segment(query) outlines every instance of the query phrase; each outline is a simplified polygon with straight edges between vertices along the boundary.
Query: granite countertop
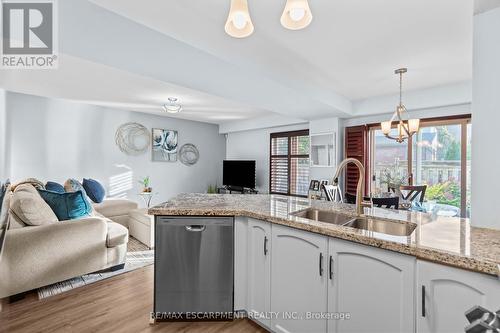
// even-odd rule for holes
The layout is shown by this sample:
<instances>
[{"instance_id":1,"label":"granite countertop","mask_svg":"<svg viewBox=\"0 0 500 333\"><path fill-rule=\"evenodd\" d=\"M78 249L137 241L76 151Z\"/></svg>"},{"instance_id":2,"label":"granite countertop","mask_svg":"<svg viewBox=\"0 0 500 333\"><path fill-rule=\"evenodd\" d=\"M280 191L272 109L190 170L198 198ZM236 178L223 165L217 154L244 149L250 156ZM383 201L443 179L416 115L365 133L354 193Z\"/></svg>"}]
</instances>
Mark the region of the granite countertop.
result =
<instances>
[{"instance_id":1,"label":"granite countertop","mask_svg":"<svg viewBox=\"0 0 500 333\"><path fill-rule=\"evenodd\" d=\"M345 214L355 216L355 205L345 204L276 195L251 194L247 195L217 194L182 194L165 203L149 208L149 214L154 215L242 216L250 217L354 242L407 254L425 260L500 277L500 230L472 227L469 220L455 217L442 217L420 212L400 211L377 208L365 208L365 216L396 221L402 223L411 222L417 225L411 236L395 236L316 221L295 216L290 213L311 207L326 210L338 211Z\"/></svg>"}]
</instances>

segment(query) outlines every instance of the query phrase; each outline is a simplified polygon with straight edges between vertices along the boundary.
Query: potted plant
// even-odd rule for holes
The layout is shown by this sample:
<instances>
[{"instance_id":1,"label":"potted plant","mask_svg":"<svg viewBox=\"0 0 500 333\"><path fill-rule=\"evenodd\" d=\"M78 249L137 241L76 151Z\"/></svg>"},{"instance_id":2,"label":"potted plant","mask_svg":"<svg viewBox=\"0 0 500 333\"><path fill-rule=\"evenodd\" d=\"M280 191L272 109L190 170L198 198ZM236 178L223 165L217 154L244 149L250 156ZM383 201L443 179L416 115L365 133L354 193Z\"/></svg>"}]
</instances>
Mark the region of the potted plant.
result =
<instances>
[{"instance_id":1,"label":"potted plant","mask_svg":"<svg viewBox=\"0 0 500 333\"><path fill-rule=\"evenodd\" d=\"M139 182L143 187L143 188L142 192L147 193L148 193L152 192L152 188L150 186L150 178L151 177L147 176L142 179L139 180Z\"/></svg>"}]
</instances>

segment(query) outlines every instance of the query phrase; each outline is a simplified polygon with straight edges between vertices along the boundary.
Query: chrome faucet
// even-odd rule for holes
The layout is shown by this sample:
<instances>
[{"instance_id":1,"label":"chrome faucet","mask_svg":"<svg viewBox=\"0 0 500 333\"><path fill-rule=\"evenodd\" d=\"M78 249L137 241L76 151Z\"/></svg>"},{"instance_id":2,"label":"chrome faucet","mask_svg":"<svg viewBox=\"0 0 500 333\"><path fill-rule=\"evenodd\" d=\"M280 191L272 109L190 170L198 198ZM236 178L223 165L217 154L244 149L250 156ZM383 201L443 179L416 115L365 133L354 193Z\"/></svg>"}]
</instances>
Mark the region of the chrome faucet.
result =
<instances>
[{"instance_id":1,"label":"chrome faucet","mask_svg":"<svg viewBox=\"0 0 500 333\"><path fill-rule=\"evenodd\" d=\"M333 183L338 186L338 178L343 169L350 163L355 164L358 169L359 173L359 179L357 184L356 197L356 211L359 216L364 214L364 206L372 207L372 202L368 202L364 201L363 193L364 189L365 173L365 169L362 163L358 160L354 158L347 158L340 162L338 166L335 174L333 178Z\"/></svg>"}]
</instances>

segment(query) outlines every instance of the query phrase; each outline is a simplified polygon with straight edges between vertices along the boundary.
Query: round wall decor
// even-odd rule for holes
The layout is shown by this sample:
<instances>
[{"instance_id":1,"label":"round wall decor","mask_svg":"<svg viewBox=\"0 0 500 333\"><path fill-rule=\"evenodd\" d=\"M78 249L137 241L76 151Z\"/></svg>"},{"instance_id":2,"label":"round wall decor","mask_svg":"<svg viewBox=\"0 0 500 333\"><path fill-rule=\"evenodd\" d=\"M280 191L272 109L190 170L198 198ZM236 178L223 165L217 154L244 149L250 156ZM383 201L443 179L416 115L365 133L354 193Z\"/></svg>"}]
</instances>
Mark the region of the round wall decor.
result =
<instances>
[{"instance_id":1,"label":"round wall decor","mask_svg":"<svg viewBox=\"0 0 500 333\"><path fill-rule=\"evenodd\" d=\"M148 129L144 126L139 123L132 122L121 125L117 130L115 136L115 141L120 150L126 154L131 155L139 155L144 153L148 151L149 146L150 142L150 133Z\"/></svg>"},{"instance_id":2,"label":"round wall decor","mask_svg":"<svg viewBox=\"0 0 500 333\"><path fill-rule=\"evenodd\" d=\"M199 152L195 145L188 143L183 145L180 149L179 154L179 158L181 162L182 163L189 166L196 164L199 158Z\"/></svg>"}]
</instances>

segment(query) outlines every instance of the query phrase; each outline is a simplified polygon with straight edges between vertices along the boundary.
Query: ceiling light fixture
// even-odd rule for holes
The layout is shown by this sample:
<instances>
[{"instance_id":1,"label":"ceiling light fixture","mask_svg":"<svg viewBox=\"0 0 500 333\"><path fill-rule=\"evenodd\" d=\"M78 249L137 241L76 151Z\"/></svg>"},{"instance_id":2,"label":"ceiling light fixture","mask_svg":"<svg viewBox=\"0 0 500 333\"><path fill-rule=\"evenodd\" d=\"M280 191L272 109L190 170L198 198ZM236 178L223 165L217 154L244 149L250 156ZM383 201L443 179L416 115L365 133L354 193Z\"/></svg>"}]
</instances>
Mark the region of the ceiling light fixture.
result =
<instances>
[{"instance_id":1,"label":"ceiling light fixture","mask_svg":"<svg viewBox=\"0 0 500 333\"><path fill-rule=\"evenodd\" d=\"M396 110L392 117L389 121L381 122L381 128L384 135L388 138L397 141L398 143L402 143L408 138L415 134L419 129L420 119L408 119L407 121L403 120L403 113L408 114L406 107L402 104L402 78L403 74L407 72L407 68L401 68L396 70L395 69L395 74L398 74L400 78L400 87L399 104L396 108ZM390 136L390 132L392 127L392 121L397 121L397 137Z\"/></svg>"},{"instance_id":2,"label":"ceiling light fixture","mask_svg":"<svg viewBox=\"0 0 500 333\"><path fill-rule=\"evenodd\" d=\"M247 0L231 0L231 4L230 9L227 20L225 26L225 30L227 34L235 38L242 38L250 36L254 32L254 27L250 17Z\"/></svg>"},{"instance_id":3,"label":"ceiling light fixture","mask_svg":"<svg viewBox=\"0 0 500 333\"><path fill-rule=\"evenodd\" d=\"M302 29L306 27L311 23L312 19L312 14L308 4L308 0L287 0L283 13L280 20L282 26L288 29L293 30L297 30Z\"/></svg>"},{"instance_id":4,"label":"ceiling light fixture","mask_svg":"<svg viewBox=\"0 0 500 333\"><path fill-rule=\"evenodd\" d=\"M178 103L178 99L177 98L169 97L168 99L168 103L162 105L163 109L163 110L169 113L177 113L181 111L182 109L182 107L180 103Z\"/></svg>"}]
</instances>

